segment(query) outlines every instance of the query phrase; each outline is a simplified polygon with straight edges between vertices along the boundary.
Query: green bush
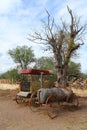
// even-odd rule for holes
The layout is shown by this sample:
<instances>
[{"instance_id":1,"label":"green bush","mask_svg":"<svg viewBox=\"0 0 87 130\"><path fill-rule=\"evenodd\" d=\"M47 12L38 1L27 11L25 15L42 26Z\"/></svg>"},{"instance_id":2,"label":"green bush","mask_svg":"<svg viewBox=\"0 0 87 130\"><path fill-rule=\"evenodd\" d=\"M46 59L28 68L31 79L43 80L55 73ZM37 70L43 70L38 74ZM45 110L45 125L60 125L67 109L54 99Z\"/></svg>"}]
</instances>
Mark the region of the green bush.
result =
<instances>
[{"instance_id":1,"label":"green bush","mask_svg":"<svg viewBox=\"0 0 87 130\"><path fill-rule=\"evenodd\" d=\"M40 82L38 81L35 81L31 82L30 90L32 92L30 93L37 92L37 90L41 88L40 86Z\"/></svg>"}]
</instances>

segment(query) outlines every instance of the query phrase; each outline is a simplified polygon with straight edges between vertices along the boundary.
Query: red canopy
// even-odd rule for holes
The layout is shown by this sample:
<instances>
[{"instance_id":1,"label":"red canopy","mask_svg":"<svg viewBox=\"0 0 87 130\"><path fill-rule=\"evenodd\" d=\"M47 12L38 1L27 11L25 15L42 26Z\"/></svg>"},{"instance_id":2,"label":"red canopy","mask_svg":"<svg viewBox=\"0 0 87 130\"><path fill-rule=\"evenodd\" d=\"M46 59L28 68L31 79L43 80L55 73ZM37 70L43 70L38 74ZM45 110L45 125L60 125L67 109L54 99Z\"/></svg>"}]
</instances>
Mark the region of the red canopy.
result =
<instances>
[{"instance_id":1,"label":"red canopy","mask_svg":"<svg viewBox=\"0 0 87 130\"><path fill-rule=\"evenodd\" d=\"M27 74L40 75L42 73L45 75L49 75L53 74L50 70L46 70L36 69L23 69L23 71L22 69L20 73L23 74Z\"/></svg>"}]
</instances>

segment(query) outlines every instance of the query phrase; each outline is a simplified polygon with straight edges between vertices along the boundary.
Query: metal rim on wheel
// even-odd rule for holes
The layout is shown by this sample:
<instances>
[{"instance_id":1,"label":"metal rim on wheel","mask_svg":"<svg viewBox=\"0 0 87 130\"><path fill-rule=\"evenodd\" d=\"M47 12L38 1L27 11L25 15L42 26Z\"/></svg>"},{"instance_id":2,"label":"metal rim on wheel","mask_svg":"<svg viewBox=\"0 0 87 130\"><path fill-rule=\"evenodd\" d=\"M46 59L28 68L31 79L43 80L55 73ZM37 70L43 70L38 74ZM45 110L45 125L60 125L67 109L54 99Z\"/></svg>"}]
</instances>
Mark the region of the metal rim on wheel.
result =
<instances>
[{"instance_id":1,"label":"metal rim on wheel","mask_svg":"<svg viewBox=\"0 0 87 130\"><path fill-rule=\"evenodd\" d=\"M56 96L52 95L51 95L47 98L46 103L46 107L47 115L52 119L53 119L58 116L58 113L55 113L49 110L54 110L53 105L54 104L48 102L53 98L55 98L57 102ZM57 109L58 111L58 107L57 105ZM58 106L58 101L57 104Z\"/></svg>"},{"instance_id":2,"label":"metal rim on wheel","mask_svg":"<svg viewBox=\"0 0 87 130\"><path fill-rule=\"evenodd\" d=\"M17 95L16 97L16 101L18 105L19 104L23 103L23 98Z\"/></svg>"},{"instance_id":3,"label":"metal rim on wheel","mask_svg":"<svg viewBox=\"0 0 87 130\"><path fill-rule=\"evenodd\" d=\"M35 98L30 98L29 101L29 105L30 109L34 112L38 111L38 109L37 109L40 105L41 104L37 104L37 102Z\"/></svg>"},{"instance_id":4,"label":"metal rim on wheel","mask_svg":"<svg viewBox=\"0 0 87 130\"><path fill-rule=\"evenodd\" d=\"M77 107L79 106L79 102L78 98L74 93L73 100L73 105Z\"/></svg>"}]
</instances>

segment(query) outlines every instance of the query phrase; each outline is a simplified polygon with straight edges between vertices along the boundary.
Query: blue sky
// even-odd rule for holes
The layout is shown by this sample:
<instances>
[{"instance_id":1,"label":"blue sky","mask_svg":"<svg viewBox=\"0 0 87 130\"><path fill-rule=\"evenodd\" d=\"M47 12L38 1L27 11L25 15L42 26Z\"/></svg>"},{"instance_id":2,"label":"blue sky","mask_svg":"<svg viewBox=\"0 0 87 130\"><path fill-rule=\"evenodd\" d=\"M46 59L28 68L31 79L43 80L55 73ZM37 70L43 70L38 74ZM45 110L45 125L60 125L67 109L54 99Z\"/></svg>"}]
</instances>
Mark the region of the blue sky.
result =
<instances>
[{"instance_id":1,"label":"blue sky","mask_svg":"<svg viewBox=\"0 0 87 130\"><path fill-rule=\"evenodd\" d=\"M67 5L78 15L81 16L82 24L86 23L87 21L87 1L85 0L53 0L55 1L49 0L0 0L0 45L1 43L0 52L0 73L2 73L17 66L13 61L9 55L7 53L9 49L13 49L17 47L18 45L20 46L24 45L31 46L34 51L34 52L37 57L44 56L43 52L41 52L41 47L37 47L37 45L32 43L27 40L28 34L34 30L39 30L41 27L41 20L42 20L46 18L46 14L45 9L47 9L50 13L50 14L54 16L57 22L62 18L67 21L68 21ZM86 63L87 55L87 47L85 46L79 50L79 57L74 61L81 63L81 68L83 72L87 72L87 61ZM87 39L85 39L85 44L87 41Z\"/></svg>"}]
</instances>

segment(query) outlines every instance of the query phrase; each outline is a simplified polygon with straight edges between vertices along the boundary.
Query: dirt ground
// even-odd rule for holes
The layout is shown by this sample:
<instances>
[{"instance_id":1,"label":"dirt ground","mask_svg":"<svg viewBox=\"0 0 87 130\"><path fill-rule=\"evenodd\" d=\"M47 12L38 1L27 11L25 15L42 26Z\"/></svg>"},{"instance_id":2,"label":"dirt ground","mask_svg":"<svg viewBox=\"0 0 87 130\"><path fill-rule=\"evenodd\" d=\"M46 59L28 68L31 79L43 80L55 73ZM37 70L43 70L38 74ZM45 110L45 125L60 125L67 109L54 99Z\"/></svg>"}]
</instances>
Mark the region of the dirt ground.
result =
<instances>
[{"instance_id":1,"label":"dirt ground","mask_svg":"<svg viewBox=\"0 0 87 130\"><path fill-rule=\"evenodd\" d=\"M87 130L87 98L79 98L80 105L78 109L73 110L73 111L65 107L65 108L58 109L58 117L54 119L50 119L47 115L45 110L40 110L36 112L32 112L29 107L28 105L22 104L20 105L18 104L14 101L13 100L14 97L17 92L18 91L12 90L0 90L0 130Z\"/></svg>"}]
</instances>

